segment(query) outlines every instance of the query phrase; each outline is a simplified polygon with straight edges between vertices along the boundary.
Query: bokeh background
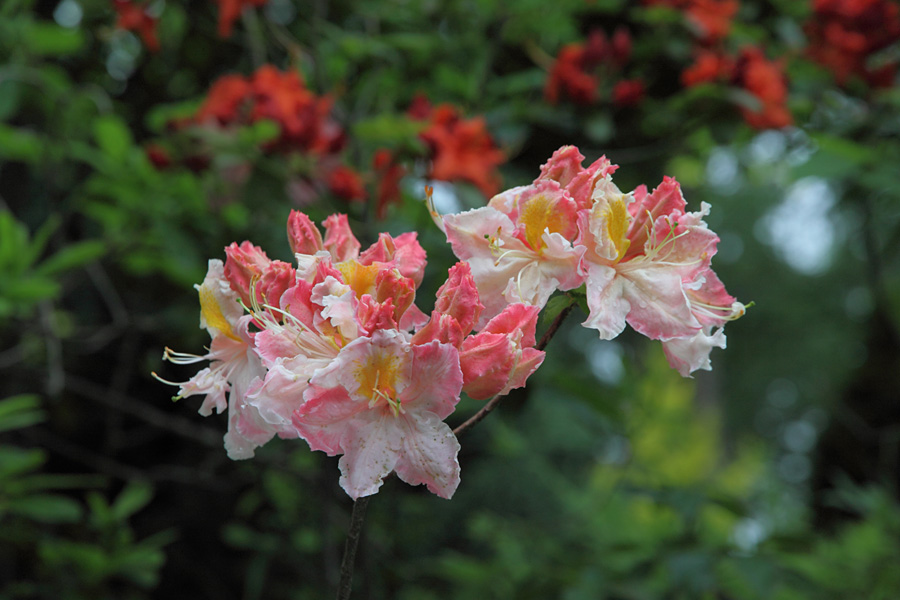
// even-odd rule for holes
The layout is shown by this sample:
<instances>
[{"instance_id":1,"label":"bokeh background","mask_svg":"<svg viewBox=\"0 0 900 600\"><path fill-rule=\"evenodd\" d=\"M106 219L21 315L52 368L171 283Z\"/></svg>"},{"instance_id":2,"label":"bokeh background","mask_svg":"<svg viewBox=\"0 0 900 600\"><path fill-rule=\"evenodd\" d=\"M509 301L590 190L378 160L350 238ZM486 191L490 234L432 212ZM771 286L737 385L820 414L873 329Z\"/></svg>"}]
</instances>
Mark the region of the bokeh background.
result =
<instances>
[{"instance_id":1,"label":"bokeh background","mask_svg":"<svg viewBox=\"0 0 900 600\"><path fill-rule=\"evenodd\" d=\"M273 440L250 461L231 462L221 446L226 417L200 417L198 397L171 402L175 390L150 377L184 381L196 371L161 362L163 347L203 353L195 284L229 243L248 239L283 261L291 258L284 230L288 210L301 209L317 220L345 211L365 246L381 232L417 231L430 261L418 304L424 311L455 259L421 202L428 183L444 213L480 206L496 191L530 182L556 147L574 143L591 162L604 154L621 166L614 179L622 190L676 176L693 211L710 202L709 226L722 237L713 265L730 292L753 308L727 329L728 349L712 352L713 370L685 380L669 367L658 344L629 333L601 342L576 310L550 344L542 369L461 440L462 483L451 502L390 479L371 503L357 561L354 597L405 599L895 599L900 597L900 340L900 88L900 4L890 0L518 0L344 0L4 0L0 13L0 598L195 598L238 599L331 597L335 591L351 502L338 486L337 459L311 453L303 441ZM480 406L464 398L450 422L457 425Z\"/></svg>"}]
</instances>

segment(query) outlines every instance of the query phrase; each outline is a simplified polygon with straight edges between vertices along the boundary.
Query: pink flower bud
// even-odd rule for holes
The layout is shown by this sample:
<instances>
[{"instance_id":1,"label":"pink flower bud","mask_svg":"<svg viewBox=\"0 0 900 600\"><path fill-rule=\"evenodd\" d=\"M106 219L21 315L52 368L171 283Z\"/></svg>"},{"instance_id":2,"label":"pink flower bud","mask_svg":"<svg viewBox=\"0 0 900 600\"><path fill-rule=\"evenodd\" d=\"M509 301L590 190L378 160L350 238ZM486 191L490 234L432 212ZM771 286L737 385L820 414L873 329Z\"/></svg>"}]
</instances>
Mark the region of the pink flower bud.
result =
<instances>
[{"instance_id":1,"label":"pink flower bud","mask_svg":"<svg viewBox=\"0 0 900 600\"><path fill-rule=\"evenodd\" d=\"M287 289L293 286L296 280L296 274L294 269L290 264L275 259L263 273L256 286L257 301L261 304L267 304L275 307L279 307L281 298Z\"/></svg>"},{"instance_id":2,"label":"pink flower bud","mask_svg":"<svg viewBox=\"0 0 900 600\"><path fill-rule=\"evenodd\" d=\"M322 237L316 225L311 221L307 215L299 211L292 210L289 216L287 224L287 231L289 243L292 251L296 254L305 254L310 255L324 249Z\"/></svg>"},{"instance_id":3,"label":"pink flower bud","mask_svg":"<svg viewBox=\"0 0 900 600\"><path fill-rule=\"evenodd\" d=\"M468 263L464 262L459 262L449 270L448 279L437 292L437 299L434 311L452 316L458 322L464 336L470 333L480 317L484 307L479 300L477 288Z\"/></svg>"},{"instance_id":4,"label":"pink flower bud","mask_svg":"<svg viewBox=\"0 0 900 600\"><path fill-rule=\"evenodd\" d=\"M224 274L232 288L247 306L251 305L249 289L254 279L260 278L272 262L261 248L252 244L247 240L240 244L234 243L224 249L227 257L224 268Z\"/></svg>"},{"instance_id":5,"label":"pink flower bud","mask_svg":"<svg viewBox=\"0 0 900 600\"><path fill-rule=\"evenodd\" d=\"M429 322L412 337L412 345L421 345L435 340L459 348L463 341L465 334L459 323L453 316L434 311Z\"/></svg>"},{"instance_id":6,"label":"pink flower bud","mask_svg":"<svg viewBox=\"0 0 900 600\"><path fill-rule=\"evenodd\" d=\"M545 353L534 348L536 323L539 307L517 303L511 305L489 322L482 332L464 339L460 352L460 363L464 379L463 389L472 399L485 400L496 395L506 394L512 389L524 386L526 379L542 364Z\"/></svg>"},{"instance_id":7,"label":"pink flower bud","mask_svg":"<svg viewBox=\"0 0 900 600\"><path fill-rule=\"evenodd\" d=\"M398 325L395 316L395 309L392 298L388 298L383 302L379 302L372 298L370 294L365 294L360 298L357 310L357 320L363 335L370 336L377 330L382 329L397 329Z\"/></svg>"},{"instance_id":8,"label":"pink flower bud","mask_svg":"<svg viewBox=\"0 0 900 600\"><path fill-rule=\"evenodd\" d=\"M391 300L394 308L394 319L398 324L402 316L413 303L415 298L415 288L414 283L410 278L402 276L397 269L384 269L377 274L375 280L375 297L380 304Z\"/></svg>"},{"instance_id":9,"label":"pink flower bud","mask_svg":"<svg viewBox=\"0 0 900 600\"><path fill-rule=\"evenodd\" d=\"M342 262L346 260L356 259L359 255L360 244L352 232L349 225L348 219L346 214L333 214L326 219L324 223L326 231L324 243L324 248L330 252L335 262Z\"/></svg>"}]
</instances>

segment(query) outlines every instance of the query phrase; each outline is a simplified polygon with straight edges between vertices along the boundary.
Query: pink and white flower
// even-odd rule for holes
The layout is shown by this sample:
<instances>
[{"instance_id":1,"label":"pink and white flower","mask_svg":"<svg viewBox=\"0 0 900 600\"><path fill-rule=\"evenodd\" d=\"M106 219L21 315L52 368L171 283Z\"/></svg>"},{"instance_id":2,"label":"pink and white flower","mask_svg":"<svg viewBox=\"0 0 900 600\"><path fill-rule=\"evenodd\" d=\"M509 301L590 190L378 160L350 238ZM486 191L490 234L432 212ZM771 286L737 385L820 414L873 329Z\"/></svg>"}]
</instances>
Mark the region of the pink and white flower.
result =
<instances>
[{"instance_id":1,"label":"pink and white flower","mask_svg":"<svg viewBox=\"0 0 900 600\"><path fill-rule=\"evenodd\" d=\"M200 327L207 329L212 339L209 352L202 356L172 351L166 347L164 358L176 364L190 364L210 360L210 365L179 386L179 393L176 399L197 395L206 396L198 412L207 417L214 411L221 413L228 409L228 429L224 441L230 459L252 458L255 448L270 440L275 432L262 424L256 410L247 404L246 395L253 382L266 373L258 356L253 349L253 335L247 330L252 318L244 314L236 293L226 279L222 260L210 260L207 274L202 284L195 286L199 294L201 309Z\"/></svg>"},{"instance_id":2,"label":"pink and white flower","mask_svg":"<svg viewBox=\"0 0 900 600\"><path fill-rule=\"evenodd\" d=\"M492 198L487 207L444 216L443 223L447 237L457 257L469 263L485 309L480 320L480 326L501 312L507 304L519 302L543 307L555 289L569 290L580 286L584 279L577 267L584 250L572 244L577 232L577 204L557 181L540 180L531 186L514 188Z\"/></svg>"},{"instance_id":3,"label":"pink and white flower","mask_svg":"<svg viewBox=\"0 0 900 600\"><path fill-rule=\"evenodd\" d=\"M450 498L459 484L458 442L444 419L452 413L460 395L463 379L456 348L436 341L417 346L410 344L408 335L396 330L378 330L369 337L358 338L343 348L335 360L312 377L302 406L294 412L293 424L313 450L321 450L332 456L340 454L341 486L354 499L376 493L385 477L393 471L404 481L412 485L425 484L430 491L444 498Z\"/></svg>"},{"instance_id":4,"label":"pink and white flower","mask_svg":"<svg viewBox=\"0 0 900 600\"><path fill-rule=\"evenodd\" d=\"M494 196L486 207L444 217L439 222L458 257L468 262L485 306L479 325L499 314L510 303L521 302L542 308L555 290L567 291L584 284L590 313L583 326L596 329L602 339L612 339L622 332L626 323L649 338L661 340L671 364L684 376L697 369L709 369L709 350L726 345L722 325L742 315L745 307L727 294L709 265L719 239L703 222L710 206L703 204L700 212L688 212L678 183L669 177L650 195L644 186L624 194L611 179L617 168L603 156L585 169L582 165L584 158L572 145L557 150L531 185L511 189Z\"/></svg>"},{"instance_id":5,"label":"pink and white flower","mask_svg":"<svg viewBox=\"0 0 900 600\"><path fill-rule=\"evenodd\" d=\"M586 248L582 268L586 275L587 304L591 311L583 326L598 330L602 339L611 339L621 333L627 323L647 337L663 341L671 364L686 376L695 369L709 369L708 354L712 347L725 347L724 334L711 330L743 314L743 306L728 294L709 266L719 240L702 219L709 213L709 205L704 203L699 212L685 212L686 204L678 184L674 179L666 177L661 185L650 194L642 186L629 194L623 194L613 186L596 187L593 195L594 203L590 211L581 214L579 240Z\"/></svg>"}]
</instances>

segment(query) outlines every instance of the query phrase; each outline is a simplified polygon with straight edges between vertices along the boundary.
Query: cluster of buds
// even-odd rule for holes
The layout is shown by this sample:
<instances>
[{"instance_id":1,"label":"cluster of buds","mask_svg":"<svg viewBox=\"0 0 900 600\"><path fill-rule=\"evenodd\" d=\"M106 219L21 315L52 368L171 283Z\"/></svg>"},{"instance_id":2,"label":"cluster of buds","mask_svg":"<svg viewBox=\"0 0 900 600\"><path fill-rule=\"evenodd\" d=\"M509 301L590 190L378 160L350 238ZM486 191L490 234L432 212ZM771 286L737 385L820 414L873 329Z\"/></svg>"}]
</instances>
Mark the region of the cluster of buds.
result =
<instances>
[{"instance_id":1,"label":"cluster of buds","mask_svg":"<svg viewBox=\"0 0 900 600\"><path fill-rule=\"evenodd\" d=\"M585 169L581 166L584 158L572 145L557 150L531 185L509 189L491 199L488 206L437 218L457 257L468 262L485 306L482 321L500 313L508 303L521 302L542 308L556 290L568 291L584 285L589 315L583 326L597 330L601 339L612 339L624 330L626 323L643 335L662 342L669 363L685 377L697 369L710 370L709 354L713 347L725 348L724 324L743 315L745 307L726 292L710 265L719 239L703 222L710 209L704 202L699 212L686 212L686 204L677 181L668 177L650 194L644 185L624 194L611 180L616 168L604 156Z\"/></svg>"},{"instance_id":2,"label":"cluster of buds","mask_svg":"<svg viewBox=\"0 0 900 600\"><path fill-rule=\"evenodd\" d=\"M538 307L515 302L486 318L469 265L458 262L437 294L434 311L429 317L414 305L416 289L424 275L426 256L413 232L394 237L384 233L364 252L350 229L346 215L333 215L324 222L325 237L305 214L293 210L288 220L288 238L296 260L293 264L268 258L263 250L249 242L228 246L226 262L211 259L205 281L198 286L201 309L200 325L208 330L212 340L208 354L200 356L166 350L165 358L180 365L209 361L210 365L179 386L178 398L203 394L201 414L229 412L225 448L232 459L252 458L255 449L275 437L304 439L312 449L340 456L341 485L352 498L374 494L391 471L411 485L425 484L431 492L449 499L459 484L458 441L444 420L453 412L462 392L483 400L521 386L543 361L544 353L534 348Z\"/></svg>"}]
</instances>

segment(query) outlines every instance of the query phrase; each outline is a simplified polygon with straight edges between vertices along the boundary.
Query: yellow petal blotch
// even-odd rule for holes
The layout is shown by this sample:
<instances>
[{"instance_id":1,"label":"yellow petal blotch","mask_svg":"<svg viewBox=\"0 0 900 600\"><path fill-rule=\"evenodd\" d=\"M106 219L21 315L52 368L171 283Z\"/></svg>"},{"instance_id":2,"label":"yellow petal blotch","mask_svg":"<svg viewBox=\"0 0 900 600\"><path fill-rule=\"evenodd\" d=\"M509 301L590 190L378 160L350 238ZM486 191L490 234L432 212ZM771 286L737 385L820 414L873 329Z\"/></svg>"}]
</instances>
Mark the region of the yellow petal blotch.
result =
<instances>
[{"instance_id":1,"label":"yellow petal blotch","mask_svg":"<svg viewBox=\"0 0 900 600\"><path fill-rule=\"evenodd\" d=\"M201 315L208 326L216 329L226 336L237 341L241 341L239 337L234 333L230 324L225 317L219 304L214 294L206 285L198 287L201 307Z\"/></svg>"}]
</instances>

